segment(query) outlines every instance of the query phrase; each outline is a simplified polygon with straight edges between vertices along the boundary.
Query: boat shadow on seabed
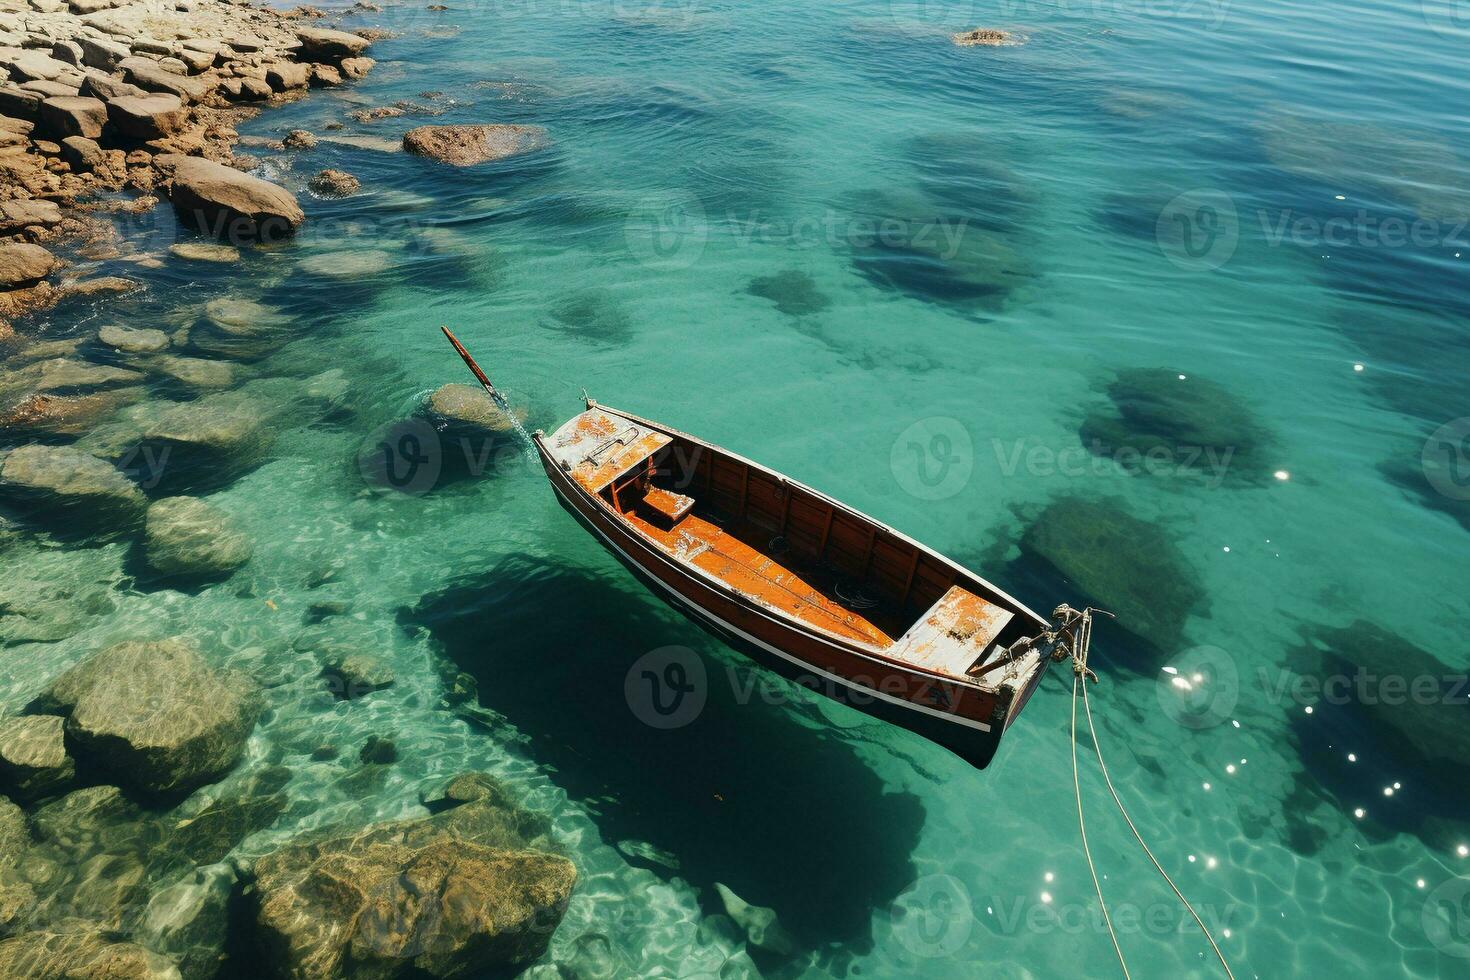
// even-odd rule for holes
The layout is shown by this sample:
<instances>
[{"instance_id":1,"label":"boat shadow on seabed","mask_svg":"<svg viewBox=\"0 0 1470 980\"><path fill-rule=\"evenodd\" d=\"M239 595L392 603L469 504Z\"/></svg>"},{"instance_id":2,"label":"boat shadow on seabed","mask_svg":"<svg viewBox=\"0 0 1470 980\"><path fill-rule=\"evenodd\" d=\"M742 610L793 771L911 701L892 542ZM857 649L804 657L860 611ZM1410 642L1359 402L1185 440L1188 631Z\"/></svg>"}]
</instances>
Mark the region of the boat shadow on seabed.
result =
<instances>
[{"instance_id":1,"label":"boat shadow on seabed","mask_svg":"<svg viewBox=\"0 0 1470 980\"><path fill-rule=\"evenodd\" d=\"M602 572L519 553L478 574L461 579L400 612L403 627L427 629L450 660L477 680L481 705L501 714L528 738L528 750L566 791L593 811L605 841L646 841L676 859L678 875L698 888L708 912L721 913L716 881L754 905L773 907L798 944L815 949L834 942L866 947L874 910L886 908L917 876L909 855L917 844L925 815L917 796L890 790L839 734L804 723L799 713L770 703L731 666L741 662L684 621ZM704 673L703 704L684 725L660 728L641 720L633 666L645 655L673 644L685 645L693 676ZM674 870L654 862L653 871L672 877Z\"/></svg>"}]
</instances>

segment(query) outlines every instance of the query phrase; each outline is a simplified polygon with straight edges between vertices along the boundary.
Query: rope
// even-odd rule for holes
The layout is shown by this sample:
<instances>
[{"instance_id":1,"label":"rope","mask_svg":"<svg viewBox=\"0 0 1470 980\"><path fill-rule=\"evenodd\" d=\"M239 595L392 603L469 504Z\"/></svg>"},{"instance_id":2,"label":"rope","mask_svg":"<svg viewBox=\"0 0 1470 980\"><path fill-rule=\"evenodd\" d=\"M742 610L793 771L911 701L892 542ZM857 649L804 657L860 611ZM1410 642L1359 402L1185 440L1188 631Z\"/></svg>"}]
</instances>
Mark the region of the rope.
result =
<instances>
[{"instance_id":1,"label":"rope","mask_svg":"<svg viewBox=\"0 0 1470 980\"><path fill-rule=\"evenodd\" d=\"M1234 976L1219 946L1199 915L1158 861L1143 839L1123 804L1112 783L1098 741L1091 713L1085 682L1082 686L1083 701L1086 712L1088 725L1100 767L1110 794L1144 852L1181 902L1193 917L1211 946L1230 980L1234 980ZM1077 679L1074 675L1073 708L1073 749L1074 785L1077 781L1076 772L1076 711L1076 697ZM1081 818L1080 788L1078 792L1079 823ZM1085 850L1087 843L1084 829L1083 841ZM1128 976L1127 968L1124 964L1124 975ZM1109 920L1110 936L1113 929ZM1098 880L1094 871L1094 884ZM1101 902L1101 892L1099 888L1098 894ZM1104 916L1108 912L1104 905ZM1113 944L1117 947L1116 936Z\"/></svg>"},{"instance_id":2,"label":"rope","mask_svg":"<svg viewBox=\"0 0 1470 980\"><path fill-rule=\"evenodd\" d=\"M1074 673L1071 722L1072 732L1072 764L1074 776L1074 790L1082 842L1089 869L1112 944L1116 953L1125 978L1131 980L1131 976L1112 923L1109 911L1105 901L1091 853L1085 825L1078 770L1077 751L1077 715L1076 711L1078 683L1082 680L1084 702L1086 697L1086 686L1081 669ZM1096 747L1096 739L1094 734L1093 739Z\"/></svg>"}]
</instances>

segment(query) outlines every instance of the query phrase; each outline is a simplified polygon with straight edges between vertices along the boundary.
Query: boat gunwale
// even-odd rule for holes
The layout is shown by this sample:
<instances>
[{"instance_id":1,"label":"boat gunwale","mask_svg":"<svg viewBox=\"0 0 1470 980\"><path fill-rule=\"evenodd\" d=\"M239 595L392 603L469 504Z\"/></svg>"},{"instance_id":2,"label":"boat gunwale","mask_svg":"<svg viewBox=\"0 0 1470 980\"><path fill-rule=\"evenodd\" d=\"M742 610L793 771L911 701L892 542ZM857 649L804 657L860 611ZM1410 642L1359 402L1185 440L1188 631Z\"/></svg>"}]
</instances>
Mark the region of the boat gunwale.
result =
<instances>
[{"instance_id":1,"label":"boat gunwale","mask_svg":"<svg viewBox=\"0 0 1470 980\"><path fill-rule=\"evenodd\" d=\"M679 562L660 545L614 510L597 494L589 492L575 480L567 480L587 499L592 501L602 512L645 542L681 573L697 580L763 616L891 669L897 669L944 683L992 692L1008 685L1018 692L1027 686L1031 678L1026 675L1004 680L993 686L985 684L981 678L959 678L889 657L878 646L848 639L783 611L762 606L711 573L690 564ZM878 519L846 504L817 489L723 447L669 426L589 399L584 411L599 410L687 441L738 461L778 480L812 494L834 508L890 534L953 571L969 576L1042 629L1050 624L1031 609L980 575ZM532 436L544 460L556 467L557 461L543 441L546 435L539 431ZM1046 664L1039 660L1029 674L1044 674ZM924 618L922 612L919 619L894 641L895 645ZM582 414L578 413L566 421L563 426Z\"/></svg>"}]
</instances>

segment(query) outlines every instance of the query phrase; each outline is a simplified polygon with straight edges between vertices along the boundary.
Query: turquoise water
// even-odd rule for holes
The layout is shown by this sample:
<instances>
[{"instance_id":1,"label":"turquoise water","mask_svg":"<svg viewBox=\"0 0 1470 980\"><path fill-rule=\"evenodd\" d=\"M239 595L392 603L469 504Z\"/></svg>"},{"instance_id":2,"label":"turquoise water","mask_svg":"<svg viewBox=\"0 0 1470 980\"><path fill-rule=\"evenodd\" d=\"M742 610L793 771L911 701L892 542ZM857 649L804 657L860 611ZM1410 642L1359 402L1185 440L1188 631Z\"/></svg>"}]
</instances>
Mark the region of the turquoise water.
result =
<instances>
[{"instance_id":1,"label":"turquoise water","mask_svg":"<svg viewBox=\"0 0 1470 980\"><path fill-rule=\"evenodd\" d=\"M281 417L265 462L236 479L177 476L241 522L255 555L230 581L179 592L139 579L127 542L89 546L32 533L6 554L8 587L35 601L39 582L65 582L83 609L69 637L41 643L11 631L0 705L18 709L62 667L118 639L196 633L210 657L272 678L309 671L291 647L313 603L345 603L328 628L392 663L397 684L357 701L277 687L238 775L274 762L291 767L293 807L250 850L311 827L412 814L426 778L480 767L500 774L553 820L583 876L550 958L588 976L1047 977L1116 969L1078 840L1071 776L1069 680L1057 670L981 773L926 742L764 677L651 598L556 506L539 470L517 445L430 445L431 474L402 494L362 475L386 431L440 383L470 380L436 328L448 324L537 425L550 429L578 408L580 392L709 438L839 497L974 567L1037 608L1095 600L1123 615L1097 628L1094 712L1113 776L1144 836L1206 918L1237 975L1463 976L1466 966L1465 697L1390 714L1291 692L1313 650L1383 656L1337 631L1365 622L1465 673L1466 562L1464 380L1470 367L1464 48L1470 29L1449 4L1087 3L492 3L437 13L402 6L345 20L395 29L363 83L266 113L241 131L274 138L293 128L390 142L420 122L517 122L547 127L550 150L464 171L352 141L262 156L264 172L300 194L310 221L297 243L249 254L238 268L101 262L148 287L108 309L60 308L40 324L46 338L86 335L105 322L182 326L218 296L248 297L280 311L295 340L239 369L272 399L335 367L349 384L330 409ZM1131 840L1084 756L1082 782L1093 852L1134 976L1211 976L1219 964ZM1098 458L1083 435L1131 377L1149 399L1208 396L1194 429L1218 423L1235 465L1140 468L1119 454ZM645 726L623 685L640 656L671 644L693 649L708 672L705 710L676 731ZM1153 529L1162 545L1095 558L1056 502L1081 499ZM781 917L795 952L747 951L714 890L716 881ZM368 787L346 761L311 757L323 741L354 748L375 733L397 739L400 761ZM441 705L448 677L471 674L494 724L470 724ZM356 173L365 192L340 201L313 197L304 183L324 166ZM982 24L1024 34L1015 47L958 49L947 33ZM346 112L403 99L417 106L406 116L359 125ZM130 230L147 252L175 239L161 214ZM1427 762L1426 729L1450 761Z\"/></svg>"}]
</instances>

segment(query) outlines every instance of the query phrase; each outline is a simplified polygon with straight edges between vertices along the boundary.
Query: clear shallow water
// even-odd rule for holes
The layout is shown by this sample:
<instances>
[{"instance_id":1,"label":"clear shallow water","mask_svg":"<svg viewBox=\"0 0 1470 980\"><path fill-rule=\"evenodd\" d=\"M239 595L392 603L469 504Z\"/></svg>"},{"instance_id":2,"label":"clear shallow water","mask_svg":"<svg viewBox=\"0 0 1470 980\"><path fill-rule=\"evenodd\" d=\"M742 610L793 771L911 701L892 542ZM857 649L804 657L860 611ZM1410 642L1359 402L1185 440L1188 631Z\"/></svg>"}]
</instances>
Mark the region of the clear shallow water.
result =
<instances>
[{"instance_id":1,"label":"clear shallow water","mask_svg":"<svg viewBox=\"0 0 1470 980\"><path fill-rule=\"evenodd\" d=\"M358 457L437 384L468 379L436 328L447 323L541 427L576 411L579 391L701 434L829 491L971 565L1036 606L1095 598L1024 538L1056 500L1085 498L1159 528L1178 554L1134 556L1098 573L1110 596L1164 612L1098 628L1095 709L1114 777L1147 839L1214 928L1238 975L1460 975L1453 884L1470 871L1463 801L1354 707L1292 697L1289 685L1310 643L1341 649L1326 631L1364 620L1464 671L1465 507L1422 476L1425 440L1466 406L1464 89L1455 58L1469 35L1435 5L1127 5L856 4L834 6L494 4L441 13L395 8L357 20L399 30L364 83L268 113L244 128L260 136L322 127L354 108L407 99L445 112L348 126L342 133L393 139L419 121L514 121L547 126L554 147L522 160L462 171L343 142L266 158L267 173L300 193L311 220L298 243L249 256L241 269L134 269L149 289L109 311L58 310L44 329L61 338L119 318L139 326L187 321L218 295L249 296L289 315L300 340L243 368L243 377L300 379L340 366L351 388L335 411L282 422L266 463L209 495L253 536L256 557L228 582L188 593L130 584L130 549L24 542L6 555L12 580L54 577L95 596L76 633L55 643L12 642L3 704L18 708L61 667L116 639L197 632L214 658L276 677L315 671L291 646L313 602L349 603L329 628L392 662L396 686L352 703L279 688L241 768L284 762L296 806L250 850L305 828L413 813L425 778L477 767L503 774L555 822L584 875L552 958L570 963L606 935L618 975L706 975L749 968L713 883L777 911L800 947L794 958L754 954L767 976L1042 977L1113 969L1074 825L1064 675L1049 679L984 773L924 742L766 680L649 597L556 507L539 473L512 447L482 479L455 479L464 446L440 445L443 478L415 496L368 485ZM1078 429L1108 406L1108 384L1133 369L1160 369L1216 385L1259 423L1255 480L1094 468ZM1097 864L1139 976L1209 975L1211 955L1107 808L1102 781L1083 770ZM629 666L668 644L693 648L708 668L708 703L695 721L671 733L642 724L623 692ZM395 737L401 759L378 784L309 754L324 741L354 749L372 733ZM454 671L471 673L498 726L469 726L438 705ZM1000 49L955 49L946 33L979 23L1023 31L1029 43ZM304 181L329 165L359 175L367 192L338 202L311 197ZM1216 668L1190 700L1161 665ZM1417 241L1399 243L1388 220L1425 223ZM646 841L679 865L627 857ZM165 214L147 241L173 240Z\"/></svg>"}]
</instances>

